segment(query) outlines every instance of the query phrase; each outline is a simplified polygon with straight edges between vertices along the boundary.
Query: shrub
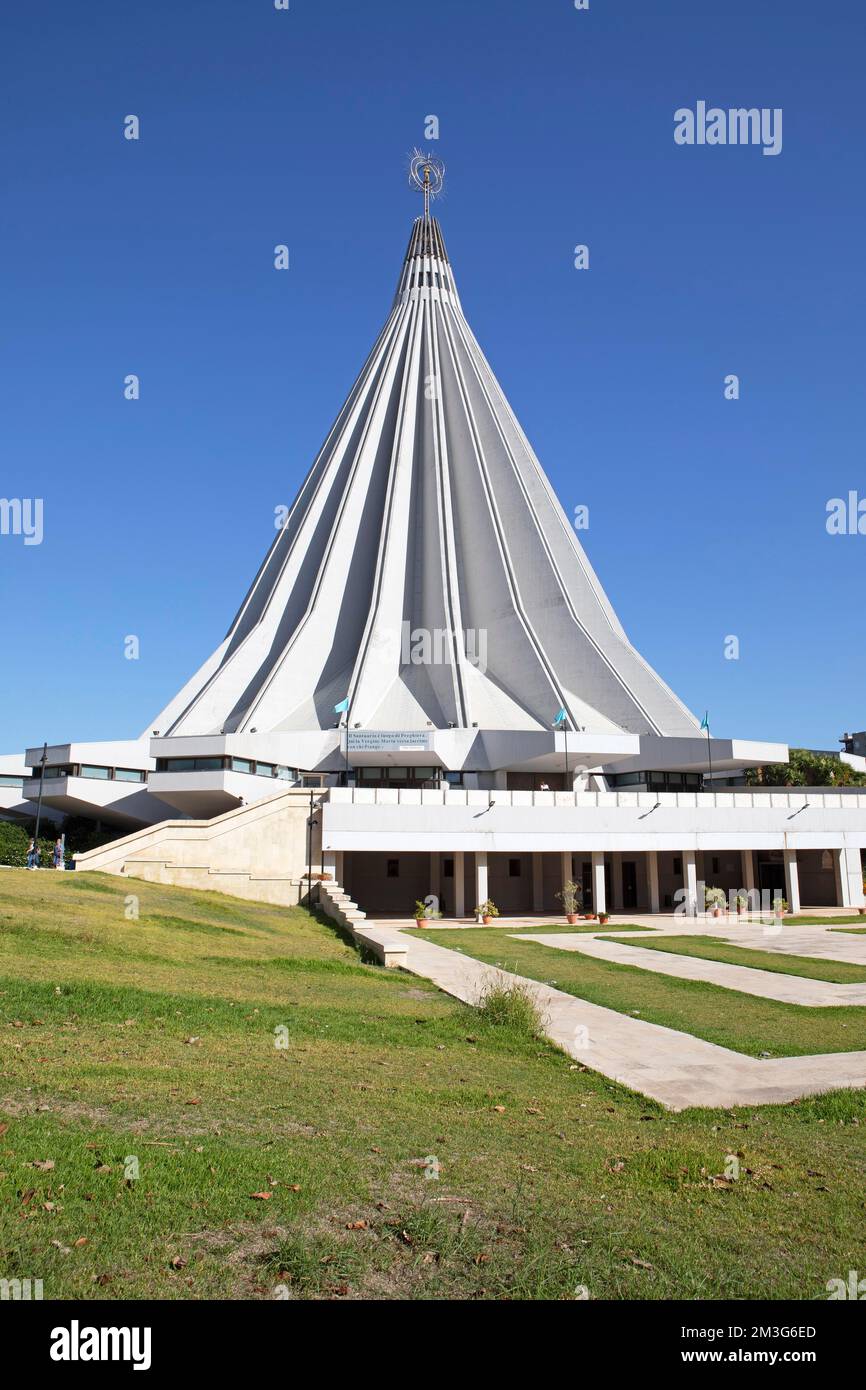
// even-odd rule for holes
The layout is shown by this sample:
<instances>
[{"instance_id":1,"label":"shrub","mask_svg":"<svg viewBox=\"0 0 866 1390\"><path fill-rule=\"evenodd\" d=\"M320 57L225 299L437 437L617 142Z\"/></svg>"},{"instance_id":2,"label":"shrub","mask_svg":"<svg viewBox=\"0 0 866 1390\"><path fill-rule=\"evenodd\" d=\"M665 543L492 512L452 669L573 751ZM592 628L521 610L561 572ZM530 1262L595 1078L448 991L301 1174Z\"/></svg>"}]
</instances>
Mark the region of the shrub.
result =
<instances>
[{"instance_id":1,"label":"shrub","mask_svg":"<svg viewBox=\"0 0 866 1390\"><path fill-rule=\"evenodd\" d=\"M562 902L565 915L574 915L580 912L582 904L582 887L571 880L567 880L563 885L562 890L554 895Z\"/></svg>"},{"instance_id":2,"label":"shrub","mask_svg":"<svg viewBox=\"0 0 866 1390\"><path fill-rule=\"evenodd\" d=\"M837 756L815 753L809 750L790 748L790 762L783 764L770 764L746 771L746 782L753 785L778 786L789 786L866 785L866 775L854 770Z\"/></svg>"},{"instance_id":3,"label":"shrub","mask_svg":"<svg viewBox=\"0 0 866 1390\"><path fill-rule=\"evenodd\" d=\"M479 1017L486 1023L532 1039L539 1037L543 1031L543 1022L535 999L528 986L521 984L506 985L492 982L484 988L478 1000Z\"/></svg>"},{"instance_id":4,"label":"shrub","mask_svg":"<svg viewBox=\"0 0 866 1390\"><path fill-rule=\"evenodd\" d=\"M28 846L32 831L18 823L0 821L0 864L25 868ZM53 854L54 840L40 836L39 845L41 864L46 867L53 863Z\"/></svg>"}]
</instances>

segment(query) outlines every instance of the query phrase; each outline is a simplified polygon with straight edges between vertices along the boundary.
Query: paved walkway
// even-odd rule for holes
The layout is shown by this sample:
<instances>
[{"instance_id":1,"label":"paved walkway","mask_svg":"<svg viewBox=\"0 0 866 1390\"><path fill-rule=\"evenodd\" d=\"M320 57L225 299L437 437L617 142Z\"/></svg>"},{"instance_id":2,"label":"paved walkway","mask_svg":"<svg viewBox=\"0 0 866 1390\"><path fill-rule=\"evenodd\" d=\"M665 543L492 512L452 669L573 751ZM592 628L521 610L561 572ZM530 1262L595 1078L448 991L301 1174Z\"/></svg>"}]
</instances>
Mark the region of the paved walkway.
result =
<instances>
[{"instance_id":1,"label":"paved walkway","mask_svg":"<svg viewBox=\"0 0 866 1390\"><path fill-rule=\"evenodd\" d=\"M618 1013L533 981L502 971L389 924L369 922L366 929L386 939L399 938L408 945L407 969L430 980L452 996L474 1005L490 982L523 983L535 998L551 1040L584 1065L677 1111L693 1106L720 1107L782 1103L805 1096L848 1087L866 1087L866 1051L774 1059L755 1059L681 1032Z\"/></svg>"},{"instance_id":2,"label":"paved walkway","mask_svg":"<svg viewBox=\"0 0 866 1390\"><path fill-rule=\"evenodd\" d=\"M705 982L760 997L809 1007L866 1006L866 983L841 984L677 954L641 948L634 937L635 944L624 944L581 935L508 933L519 940L536 942L556 949L582 953L595 958L638 967L648 971L674 977Z\"/></svg>"}]
</instances>

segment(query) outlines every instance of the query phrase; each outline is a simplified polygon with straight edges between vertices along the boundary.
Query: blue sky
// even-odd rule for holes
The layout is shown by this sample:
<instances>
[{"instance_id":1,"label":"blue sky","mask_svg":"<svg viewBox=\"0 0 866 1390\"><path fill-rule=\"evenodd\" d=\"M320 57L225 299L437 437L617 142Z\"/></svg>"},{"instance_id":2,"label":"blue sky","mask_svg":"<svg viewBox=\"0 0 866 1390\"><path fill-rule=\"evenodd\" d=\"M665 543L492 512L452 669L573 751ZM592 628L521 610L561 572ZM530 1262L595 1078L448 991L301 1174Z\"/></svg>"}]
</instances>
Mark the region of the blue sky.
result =
<instances>
[{"instance_id":1,"label":"blue sky","mask_svg":"<svg viewBox=\"0 0 866 1390\"><path fill-rule=\"evenodd\" d=\"M826 501L866 487L864 373L864 18L860 1L752 0L592 0L584 13L569 0L440 0L432 7L391 0L293 0L287 13L262 0L149 0L148 5L19 3L4 14L2 177L3 181L2 496L44 498L44 543L0 535L5 674L0 691L0 752L42 741L137 735L222 637L273 535L274 506L291 501L388 310L416 203L404 180L406 157L435 113L449 180L439 213L467 315L567 511L588 504L591 528L581 538L632 640L695 712L710 708L713 733L833 748L844 728L865 726L863 617L866 536L828 536ZM703 99L716 106L783 108L783 151L774 158L753 147L677 147L673 112ZM290 245L291 270L273 270L273 246ZM123 378L140 375L141 400L124 401ZM590 245L590 271L573 269L575 244ZM726 374L740 375L740 400L723 399ZM140 117L140 141L123 139L124 116ZM125 635L140 637L140 660L124 659ZM740 638L740 660L724 660L726 635Z\"/></svg>"}]
</instances>

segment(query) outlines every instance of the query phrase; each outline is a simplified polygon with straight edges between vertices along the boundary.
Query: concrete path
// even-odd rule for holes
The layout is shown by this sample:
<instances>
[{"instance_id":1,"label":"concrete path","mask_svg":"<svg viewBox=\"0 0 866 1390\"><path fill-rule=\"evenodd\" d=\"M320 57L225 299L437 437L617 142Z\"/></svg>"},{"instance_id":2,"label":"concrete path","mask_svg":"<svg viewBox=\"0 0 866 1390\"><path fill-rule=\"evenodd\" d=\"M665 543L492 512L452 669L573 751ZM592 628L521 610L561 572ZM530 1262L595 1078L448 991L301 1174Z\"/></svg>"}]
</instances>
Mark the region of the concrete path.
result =
<instances>
[{"instance_id":1,"label":"concrete path","mask_svg":"<svg viewBox=\"0 0 866 1390\"><path fill-rule=\"evenodd\" d=\"M677 1111L693 1106L714 1107L784 1103L800 1097L848 1087L866 1087L866 1051L775 1059L754 1059L687 1034L618 1013L533 981L505 972L397 928L370 922L367 929L384 937L399 936L408 943L407 969L428 979L456 998L475 1005L490 982L521 983L533 994L545 1023L545 1031L552 1041L584 1065Z\"/></svg>"},{"instance_id":2,"label":"concrete path","mask_svg":"<svg viewBox=\"0 0 866 1390\"><path fill-rule=\"evenodd\" d=\"M638 967L648 971L674 977L704 982L760 997L809 1007L866 1006L866 984L840 984L682 955L643 948L636 944L624 944L581 935L508 933L516 939L534 942L557 949L582 953L595 958Z\"/></svg>"}]
</instances>

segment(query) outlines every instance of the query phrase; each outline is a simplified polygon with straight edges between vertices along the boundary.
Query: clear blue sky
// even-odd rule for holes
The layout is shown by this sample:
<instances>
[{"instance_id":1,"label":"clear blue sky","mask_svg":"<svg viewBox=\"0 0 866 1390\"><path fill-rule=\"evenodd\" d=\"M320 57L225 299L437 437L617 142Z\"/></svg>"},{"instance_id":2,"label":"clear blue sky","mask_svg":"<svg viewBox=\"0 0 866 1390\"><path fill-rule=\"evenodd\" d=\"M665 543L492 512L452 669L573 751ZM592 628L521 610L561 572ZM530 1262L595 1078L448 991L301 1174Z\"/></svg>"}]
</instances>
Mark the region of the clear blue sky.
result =
<instances>
[{"instance_id":1,"label":"clear blue sky","mask_svg":"<svg viewBox=\"0 0 866 1390\"><path fill-rule=\"evenodd\" d=\"M866 538L826 535L826 500L866 489L863 325L866 20L861 0L657 0L594 0L584 14L569 0L296 0L282 13L268 0L150 0L145 4L47 2L6 8L0 90L5 130L0 165L7 196L2 225L1 495L45 498L44 544L0 536L4 676L0 693L0 752L49 739L135 736L221 639L273 535L273 507L291 501L388 310L416 202L405 183L405 158L436 113L449 183L438 210L468 317L567 510L590 505L586 548L632 639L695 712L710 708L713 733L831 747L845 728L865 726L863 609ZM722 107L783 107L783 153L772 159L756 148L680 148L673 142L674 111L702 99ZM273 246L290 245L291 271L273 270ZM591 270L573 269L574 244L590 244ZM141 400L123 400L123 378L140 374ZM741 400L723 399L725 374L740 374ZM123 139L123 118L140 116L141 140ZM141 660L123 659L125 635L139 635ZM739 636L741 660L724 660L725 635Z\"/></svg>"}]
</instances>

